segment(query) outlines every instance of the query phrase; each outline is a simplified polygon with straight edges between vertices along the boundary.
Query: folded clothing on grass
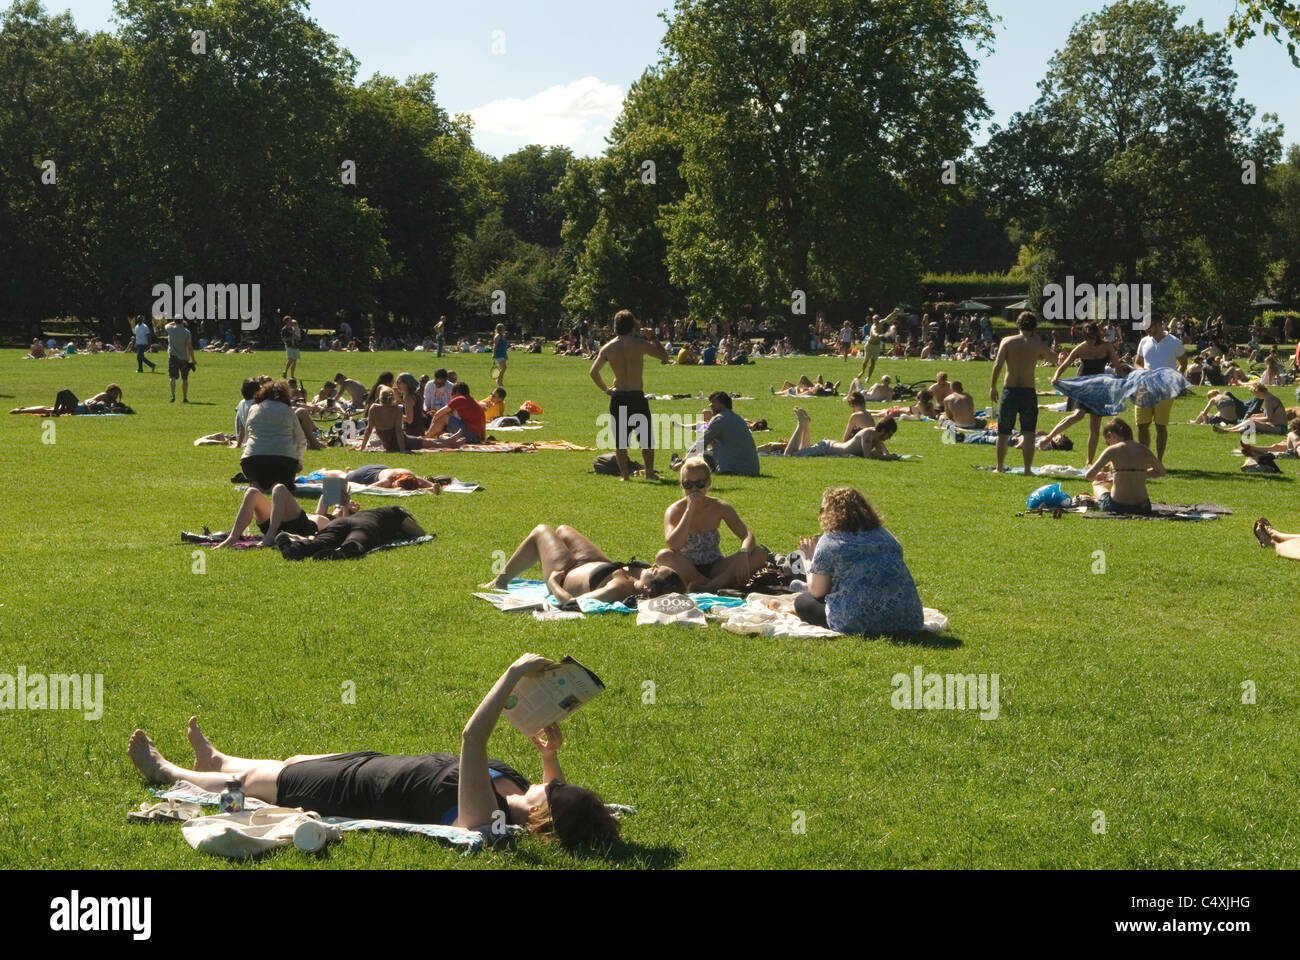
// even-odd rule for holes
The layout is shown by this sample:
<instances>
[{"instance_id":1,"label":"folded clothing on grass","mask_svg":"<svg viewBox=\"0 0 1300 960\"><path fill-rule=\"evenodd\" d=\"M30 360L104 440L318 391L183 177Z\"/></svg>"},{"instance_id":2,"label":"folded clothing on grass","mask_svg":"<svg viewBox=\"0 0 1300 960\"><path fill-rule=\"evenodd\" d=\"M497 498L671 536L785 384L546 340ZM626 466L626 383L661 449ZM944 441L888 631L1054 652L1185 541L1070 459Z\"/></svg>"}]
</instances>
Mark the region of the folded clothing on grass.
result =
<instances>
[{"instance_id":1,"label":"folded clothing on grass","mask_svg":"<svg viewBox=\"0 0 1300 960\"><path fill-rule=\"evenodd\" d=\"M550 592L544 581L517 578L512 580L507 590L490 593L475 592L474 596L490 602L500 610L507 612L543 611L559 607L559 601ZM578 604L582 614L620 613L632 614L637 612L637 608L622 602L612 603L590 599L579 599ZM743 598L704 593L687 594L701 610L708 610L714 607L727 607L744 605Z\"/></svg>"}]
</instances>

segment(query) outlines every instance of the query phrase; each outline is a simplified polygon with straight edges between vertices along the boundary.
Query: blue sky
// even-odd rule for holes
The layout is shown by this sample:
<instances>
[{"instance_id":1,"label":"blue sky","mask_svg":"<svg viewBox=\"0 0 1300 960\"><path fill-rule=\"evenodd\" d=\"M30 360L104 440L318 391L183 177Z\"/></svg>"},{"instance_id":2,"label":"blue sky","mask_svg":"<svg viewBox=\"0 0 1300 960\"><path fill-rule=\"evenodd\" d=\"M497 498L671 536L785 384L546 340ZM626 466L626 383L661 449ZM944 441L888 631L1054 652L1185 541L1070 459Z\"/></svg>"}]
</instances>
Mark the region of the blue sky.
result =
<instances>
[{"instance_id":1,"label":"blue sky","mask_svg":"<svg viewBox=\"0 0 1300 960\"><path fill-rule=\"evenodd\" d=\"M452 113L470 113L476 121L475 144L497 157L529 143L565 144L584 156L600 153L624 95L646 66L657 61L664 25L657 15L671 6L671 0L479 0L470 3L439 0L314 0L310 14L359 59L361 79L377 72L401 78L424 72L436 72L439 102ZM997 123L1032 104L1048 59L1062 44L1076 19L1105 5L1099 0L988 0L991 11L1001 17L994 55L981 62L979 77ZM1260 112L1276 112L1285 126L1287 143L1300 142L1300 70L1291 65L1283 47L1270 38L1255 38L1233 55L1239 78L1238 93ZM112 0L44 0L48 10L70 9L81 29L111 29ZM1222 31L1234 6L1234 0L1184 0L1183 23L1204 19L1207 30Z\"/></svg>"}]
</instances>

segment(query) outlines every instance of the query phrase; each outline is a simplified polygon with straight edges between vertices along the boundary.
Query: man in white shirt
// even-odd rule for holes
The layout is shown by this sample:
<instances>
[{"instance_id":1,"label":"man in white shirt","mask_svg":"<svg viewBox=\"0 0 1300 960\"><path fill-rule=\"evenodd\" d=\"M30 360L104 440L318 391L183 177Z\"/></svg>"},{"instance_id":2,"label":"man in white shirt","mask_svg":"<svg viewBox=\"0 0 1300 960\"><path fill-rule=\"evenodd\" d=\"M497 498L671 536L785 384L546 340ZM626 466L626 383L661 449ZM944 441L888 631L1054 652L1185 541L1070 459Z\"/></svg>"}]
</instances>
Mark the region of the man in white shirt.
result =
<instances>
[{"instance_id":1,"label":"man in white shirt","mask_svg":"<svg viewBox=\"0 0 1300 960\"><path fill-rule=\"evenodd\" d=\"M432 380L425 384L423 399L425 411L432 414L446 407L451 401L453 384L448 377L448 372L444 369L437 369Z\"/></svg>"},{"instance_id":2,"label":"man in white shirt","mask_svg":"<svg viewBox=\"0 0 1300 960\"><path fill-rule=\"evenodd\" d=\"M152 371L156 368L156 364L146 358L146 354L149 349L153 331L141 316L134 329L135 344L137 359L137 372L142 374L144 365L148 365Z\"/></svg>"},{"instance_id":3,"label":"man in white shirt","mask_svg":"<svg viewBox=\"0 0 1300 960\"><path fill-rule=\"evenodd\" d=\"M1153 313L1147 336L1143 337L1138 346L1135 359L1136 366L1147 370L1174 368L1185 373L1187 364L1186 348L1182 341L1165 330L1163 317ZM1170 398L1153 407L1137 408L1136 417L1139 434L1138 441L1150 449L1150 424L1155 421L1157 441L1156 455L1162 464L1169 434L1167 429L1174 400Z\"/></svg>"}]
</instances>

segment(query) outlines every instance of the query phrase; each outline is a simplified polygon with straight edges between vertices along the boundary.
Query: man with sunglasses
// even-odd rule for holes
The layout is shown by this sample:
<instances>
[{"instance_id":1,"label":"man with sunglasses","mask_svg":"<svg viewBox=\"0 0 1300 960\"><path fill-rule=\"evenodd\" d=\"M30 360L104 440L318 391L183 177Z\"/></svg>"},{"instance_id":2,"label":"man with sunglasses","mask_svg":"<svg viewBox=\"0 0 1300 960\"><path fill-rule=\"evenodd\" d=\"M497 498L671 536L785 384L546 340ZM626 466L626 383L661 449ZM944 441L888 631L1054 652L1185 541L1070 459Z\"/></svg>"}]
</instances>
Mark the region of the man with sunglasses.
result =
<instances>
[{"instance_id":1,"label":"man with sunglasses","mask_svg":"<svg viewBox=\"0 0 1300 960\"><path fill-rule=\"evenodd\" d=\"M622 481L630 480L631 472L627 450L633 436L637 436L644 459L644 477L656 481L661 478L654 470L654 459L650 409L642 387L644 358L648 355L667 363L671 358L651 329L636 333L636 319L630 310L621 310L615 316L615 338L604 345L597 354L590 369L590 375L594 383L610 397L609 414L614 429L616 457ZM608 363L614 374L614 386L607 386L601 375L601 370Z\"/></svg>"}]
</instances>

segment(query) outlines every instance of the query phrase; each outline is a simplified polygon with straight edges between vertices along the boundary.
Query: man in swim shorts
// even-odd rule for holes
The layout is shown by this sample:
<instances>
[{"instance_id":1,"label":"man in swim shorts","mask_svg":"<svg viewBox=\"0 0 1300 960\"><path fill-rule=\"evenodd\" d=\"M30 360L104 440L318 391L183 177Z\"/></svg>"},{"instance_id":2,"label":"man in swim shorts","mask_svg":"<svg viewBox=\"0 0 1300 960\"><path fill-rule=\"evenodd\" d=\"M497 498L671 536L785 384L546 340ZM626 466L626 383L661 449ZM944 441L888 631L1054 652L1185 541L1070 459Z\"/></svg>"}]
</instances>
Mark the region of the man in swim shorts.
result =
<instances>
[{"instance_id":1,"label":"man in swim shorts","mask_svg":"<svg viewBox=\"0 0 1300 960\"><path fill-rule=\"evenodd\" d=\"M1186 349L1181 340L1166 331L1163 316L1152 313L1147 334L1139 343L1135 361L1137 366L1149 370L1164 368L1175 368L1185 372L1187 366ZM1136 420L1138 427L1138 442L1150 448L1150 427L1153 421L1156 427L1156 457L1162 464L1168 439L1168 426L1174 399L1168 399L1152 407L1139 407L1136 411Z\"/></svg>"},{"instance_id":2,"label":"man in swim shorts","mask_svg":"<svg viewBox=\"0 0 1300 960\"><path fill-rule=\"evenodd\" d=\"M1033 313L1024 310L1017 320L1018 334L1004 338L999 345L991 377L990 400L995 403L999 402L997 387L999 374L1005 369L1006 373L1001 394L998 418L997 462L996 471L1003 472L1005 457L1018 415L1022 434L1029 437L1035 436L1038 411L1035 374L1037 361L1051 357L1051 351L1035 333L1037 319ZM1033 442L1021 445L1025 474L1030 475L1036 446Z\"/></svg>"},{"instance_id":3,"label":"man in swim shorts","mask_svg":"<svg viewBox=\"0 0 1300 960\"><path fill-rule=\"evenodd\" d=\"M635 436L644 458L644 477L649 480L659 480L658 474L654 471L650 411L643 389L643 363L647 355L664 362L669 361L669 355L652 330L636 333L636 319L630 310L621 310L615 317L615 337L599 350L590 369L590 375L594 383L610 397L609 414L614 431L616 456L622 481L628 481L631 476L628 448ZM601 375L601 370L608 363L614 374L614 386L607 386Z\"/></svg>"}]
</instances>

